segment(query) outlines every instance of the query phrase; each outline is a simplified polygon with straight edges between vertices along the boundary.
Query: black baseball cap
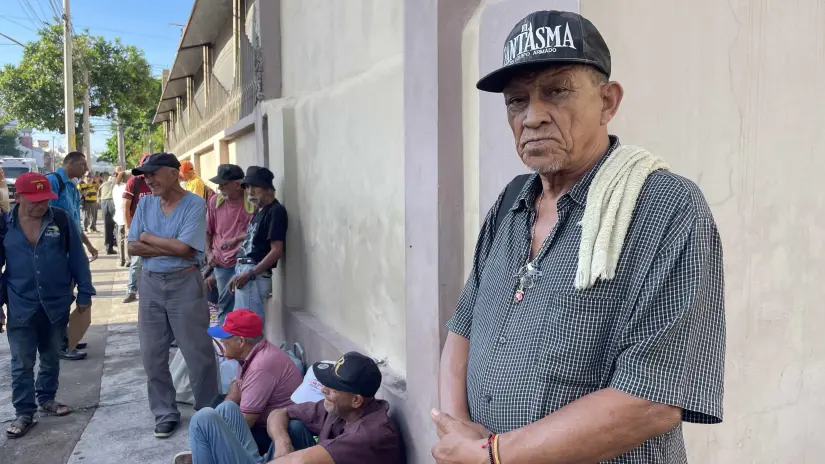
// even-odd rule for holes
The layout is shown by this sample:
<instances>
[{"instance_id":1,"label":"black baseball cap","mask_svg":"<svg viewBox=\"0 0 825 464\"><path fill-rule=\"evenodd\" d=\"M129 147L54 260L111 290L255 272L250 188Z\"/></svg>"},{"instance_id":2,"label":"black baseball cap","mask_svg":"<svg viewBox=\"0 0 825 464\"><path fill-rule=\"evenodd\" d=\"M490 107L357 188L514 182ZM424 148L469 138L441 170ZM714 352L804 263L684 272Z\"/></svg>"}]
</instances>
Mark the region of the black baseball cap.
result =
<instances>
[{"instance_id":1,"label":"black baseball cap","mask_svg":"<svg viewBox=\"0 0 825 464\"><path fill-rule=\"evenodd\" d=\"M503 62L502 67L479 80L476 86L480 90L500 94L516 73L538 69L555 64L581 64L593 66L610 78L611 62L610 52L603 38L595 26L587 19L576 13L552 10L534 12L517 23L506 39L503 50Z\"/></svg>"},{"instance_id":2,"label":"black baseball cap","mask_svg":"<svg viewBox=\"0 0 825 464\"><path fill-rule=\"evenodd\" d=\"M360 395L366 398L374 397L380 387L382 380L382 375L377 365L373 359L357 352L350 352L345 354L335 363L327 363L321 362L313 364L313 372L318 381L327 388Z\"/></svg>"},{"instance_id":3,"label":"black baseball cap","mask_svg":"<svg viewBox=\"0 0 825 464\"><path fill-rule=\"evenodd\" d=\"M222 164L218 166L217 175L209 180L212 182L219 185L226 184L233 181L242 180L244 177L244 173L241 167L233 164Z\"/></svg>"},{"instance_id":4,"label":"black baseball cap","mask_svg":"<svg viewBox=\"0 0 825 464\"><path fill-rule=\"evenodd\" d=\"M249 166L242 182L242 187L246 188L248 186L255 186L275 190L273 182L274 175L268 168L257 166Z\"/></svg>"},{"instance_id":5,"label":"black baseball cap","mask_svg":"<svg viewBox=\"0 0 825 464\"><path fill-rule=\"evenodd\" d=\"M136 176L148 173L153 173L162 167L169 167L175 169L180 169L180 162L174 154L168 153L154 153L145 158L140 166L132 169L132 174Z\"/></svg>"}]
</instances>

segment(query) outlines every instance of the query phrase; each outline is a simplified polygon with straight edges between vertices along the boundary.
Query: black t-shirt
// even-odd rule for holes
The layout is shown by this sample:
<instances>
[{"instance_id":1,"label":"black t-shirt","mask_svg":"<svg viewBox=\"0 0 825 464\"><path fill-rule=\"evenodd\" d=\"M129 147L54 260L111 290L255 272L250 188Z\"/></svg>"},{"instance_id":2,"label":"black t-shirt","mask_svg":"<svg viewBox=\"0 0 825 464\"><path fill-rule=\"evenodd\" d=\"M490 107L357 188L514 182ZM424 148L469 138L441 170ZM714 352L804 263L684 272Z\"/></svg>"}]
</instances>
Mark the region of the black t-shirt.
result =
<instances>
[{"instance_id":1,"label":"black t-shirt","mask_svg":"<svg viewBox=\"0 0 825 464\"><path fill-rule=\"evenodd\" d=\"M276 200L270 204L262 208L256 212L247 230L247 236L242 245L238 250L237 257L252 259L257 263L261 262L271 249L270 241L285 241L288 224L288 219L286 209ZM277 268L277 262L272 266Z\"/></svg>"}]
</instances>

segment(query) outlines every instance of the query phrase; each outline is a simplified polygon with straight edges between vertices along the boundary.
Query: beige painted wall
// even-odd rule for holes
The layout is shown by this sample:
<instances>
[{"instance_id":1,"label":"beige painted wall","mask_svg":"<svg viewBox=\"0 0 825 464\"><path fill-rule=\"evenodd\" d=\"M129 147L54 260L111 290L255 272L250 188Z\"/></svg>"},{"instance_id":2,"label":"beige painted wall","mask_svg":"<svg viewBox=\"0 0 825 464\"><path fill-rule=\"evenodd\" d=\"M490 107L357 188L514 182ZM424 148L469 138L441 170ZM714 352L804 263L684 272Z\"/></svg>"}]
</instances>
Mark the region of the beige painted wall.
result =
<instances>
[{"instance_id":1,"label":"beige painted wall","mask_svg":"<svg viewBox=\"0 0 825 464\"><path fill-rule=\"evenodd\" d=\"M641 144L666 157L676 170L699 183L713 209L725 247L728 330L725 423L716 427L688 427L690 456L695 463L760 463L821 462L825 447L820 431L825 385L825 317L821 310L825 295L825 247L821 246L825 221L825 199L820 188L825 161L825 115L821 87L825 79L825 4L818 0L745 0L717 1L635 0L618 3L605 0L582 0L582 11L601 29L614 53L614 78L625 84L626 96L612 129L628 143Z\"/></svg>"},{"instance_id":2,"label":"beige painted wall","mask_svg":"<svg viewBox=\"0 0 825 464\"><path fill-rule=\"evenodd\" d=\"M210 151L197 156L199 156L199 174L206 184L210 186L211 188L216 189L216 185L208 180L213 177L217 174L217 168L220 163L218 157L218 153L215 151Z\"/></svg>"},{"instance_id":3,"label":"beige painted wall","mask_svg":"<svg viewBox=\"0 0 825 464\"><path fill-rule=\"evenodd\" d=\"M284 137L287 141L285 193L295 192L285 199L290 216L283 301L290 307L305 309L374 356L387 359L392 370L403 375L406 369L404 293L403 100L402 1L398 0L328 2L321 0L284 0L282 6L282 42L283 95L289 107Z\"/></svg>"},{"instance_id":4,"label":"beige painted wall","mask_svg":"<svg viewBox=\"0 0 825 464\"><path fill-rule=\"evenodd\" d=\"M245 170L252 165L261 165L257 150L255 136L254 132L248 133L230 141L227 145L229 159L229 163L241 166Z\"/></svg>"}]
</instances>

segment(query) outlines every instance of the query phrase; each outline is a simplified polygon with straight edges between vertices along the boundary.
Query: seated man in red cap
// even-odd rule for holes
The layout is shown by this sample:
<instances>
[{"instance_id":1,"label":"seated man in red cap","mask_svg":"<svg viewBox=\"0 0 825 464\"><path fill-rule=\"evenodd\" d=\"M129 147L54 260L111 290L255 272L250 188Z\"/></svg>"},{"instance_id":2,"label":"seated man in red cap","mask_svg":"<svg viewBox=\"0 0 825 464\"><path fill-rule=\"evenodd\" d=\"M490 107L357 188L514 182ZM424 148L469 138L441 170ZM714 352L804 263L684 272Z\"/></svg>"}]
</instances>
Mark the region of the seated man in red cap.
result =
<instances>
[{"instance_id":1,"label":"seated man in red cap","mask_svg":"<svg viewBox=\"0 0 825 464\"><path fill-rule=\"evenodd\" d=\"M268 416L275 410L292 405L290 396L301 385L302 375L291 359L282 349L263 338L263 323L261 317L249 310L239 309L228 314L222 327L209 327L208 334L222 342L227 359L237 359L241 365L237 378L231 384L224 401L214 409L205 407L195 414L190 423L190 442L192 451L179 454L175 459L176 463L190 463L193 455L196 463L200 454L214 456L212 462L247 462L237 456L249 457L249 462L259 462L262 458L259 449L266 450L272 444L266 429ZM220 456L235 456L225 459Z\"/></svg>"},{"instance_id":2,"label":"seated man in red cap","mask_svg":"<svg viewBox=\"0 0 825 464\"><path fill-rule=\"evenodd\" d=\"M274 444L265 458L250 451L254 445L248 432L237 425L238 420L222 421L216 418L205 424L203 411L196 412L190 427L190 441L193 452L177 455L174 464L185 464L206 462L220 464L254 464L266 462L280 464L393 464L405 462L398 429L388 416L388 403L375 397L382 380L382 375L374 360L357 352L349 352L334 363L315 363L313 373L323 385L324 400L292 405L273 411L267 420L267 430Z\"/></svg>"}]
</instances>

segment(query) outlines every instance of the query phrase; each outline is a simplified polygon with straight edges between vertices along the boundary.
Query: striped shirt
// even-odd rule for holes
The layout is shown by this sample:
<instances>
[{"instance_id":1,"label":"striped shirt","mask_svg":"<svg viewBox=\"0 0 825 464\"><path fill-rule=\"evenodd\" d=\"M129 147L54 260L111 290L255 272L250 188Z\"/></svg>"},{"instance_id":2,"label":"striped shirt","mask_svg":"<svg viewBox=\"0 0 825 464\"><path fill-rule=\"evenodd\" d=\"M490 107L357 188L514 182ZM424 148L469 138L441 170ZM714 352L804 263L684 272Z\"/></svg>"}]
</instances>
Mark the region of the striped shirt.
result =
<instances>
[{"instance_id":1,"label":"striped shirt","mask_svg":"<svg viewBox=\"0 0 825 464\"><path fill-rule=\"evenodd\" d=\"M499 434L529 425L583 396L608 387L655 402L681 407L685 422L718 423L722 420L725 330L722 252L718 231L706 201L695 183L667 171L656 171L648 177L637 203L614 279L600 282L585 290L574 289L582 219L590 183L604 160L619 144L615 136L606 156L557 202L558 221L534 261L542 273L519 303L514 297L518 281L515 277L529 255L531 227L536 215L534 204L542 186L537 175L532 176L504 217L496 233L495 215L502 202L502 194L486 218L477 243L472 270L448 326L449 330L470 340L466 393L472 420ZM609 463L687 463L681 424L669 433L652 439Z\"/></svg>"}]
</instances>

